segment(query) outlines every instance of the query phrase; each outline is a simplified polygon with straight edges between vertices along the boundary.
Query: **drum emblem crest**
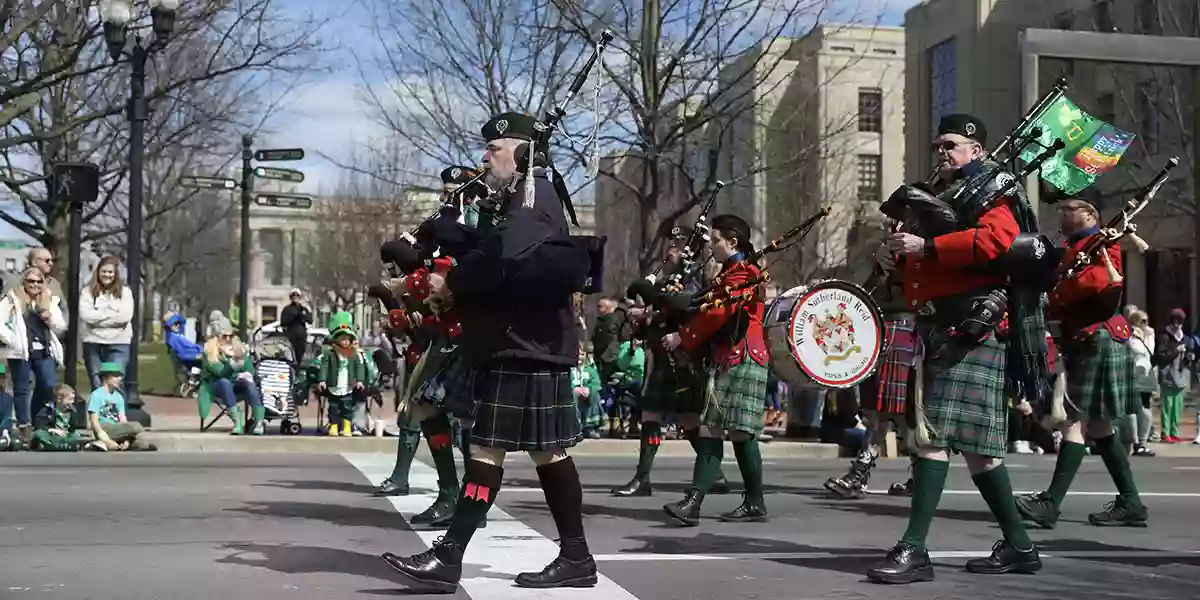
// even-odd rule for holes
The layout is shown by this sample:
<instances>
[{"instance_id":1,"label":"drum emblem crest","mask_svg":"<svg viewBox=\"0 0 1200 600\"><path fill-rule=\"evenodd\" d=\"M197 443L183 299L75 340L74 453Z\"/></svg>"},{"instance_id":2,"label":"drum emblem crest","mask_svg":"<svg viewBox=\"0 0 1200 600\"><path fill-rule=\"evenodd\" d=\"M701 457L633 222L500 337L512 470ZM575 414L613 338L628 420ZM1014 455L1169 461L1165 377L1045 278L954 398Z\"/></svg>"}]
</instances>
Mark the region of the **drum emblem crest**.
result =
<instances>
[{"instance_id":1,"label":"drum emblem crest","mask_svg":"<svg viewBox=\"0 0 1200 600\"><path fill-rule=\"evenodd\" d=\"M846 303L839 303L835 310L826 310L823 316L819 318L814 314L808 315L808 321L813 325L811 334L813 339L825 355L824 364L846 360L851 354L862 351L856 340L854 323L852 318L846 311L847 307Z\"/></svg>"}]
</instances>

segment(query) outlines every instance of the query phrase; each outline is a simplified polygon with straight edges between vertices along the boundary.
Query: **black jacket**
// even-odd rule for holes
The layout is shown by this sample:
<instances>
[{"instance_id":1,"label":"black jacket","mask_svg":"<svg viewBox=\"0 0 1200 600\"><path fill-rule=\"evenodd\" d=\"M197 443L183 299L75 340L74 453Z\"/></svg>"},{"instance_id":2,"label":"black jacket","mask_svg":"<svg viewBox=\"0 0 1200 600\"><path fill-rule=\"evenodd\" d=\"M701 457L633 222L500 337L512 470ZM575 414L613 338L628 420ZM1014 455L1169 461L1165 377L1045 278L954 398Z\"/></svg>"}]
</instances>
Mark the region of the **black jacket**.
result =
<instances>
[{"instance_id":1,"label":"black jacket","mask_svg":"<svg viewBox=\"0 0 1200 600\"><path fill-rule=\"evenodd\" d=\"M532 209L523 208L524 186L519 184L515 193L500 199L503 221L486 232L475 249L459 257L457 266L449 271L446 281L462 326L459 343L477 363L502 358L522 358L569 366L578 364L579 336L571 295L581 290L589 268L589 259L585 248L570 237L562 205L551 182L543 177L535 177L535 200Z\"/></svg>"},{"instance_id":2,"label":"black jacket","mask_svg":"<svg viewBox=\"0 0 1200 600\"><path fill-rule=\"evenodd\" d=\"M306 339L307 333L307 323L311 323L313 318L311 312L306 308L295 303L289 303L282 311L279 322L282 330L289 339Z\"/></svg>"}]
</instances>

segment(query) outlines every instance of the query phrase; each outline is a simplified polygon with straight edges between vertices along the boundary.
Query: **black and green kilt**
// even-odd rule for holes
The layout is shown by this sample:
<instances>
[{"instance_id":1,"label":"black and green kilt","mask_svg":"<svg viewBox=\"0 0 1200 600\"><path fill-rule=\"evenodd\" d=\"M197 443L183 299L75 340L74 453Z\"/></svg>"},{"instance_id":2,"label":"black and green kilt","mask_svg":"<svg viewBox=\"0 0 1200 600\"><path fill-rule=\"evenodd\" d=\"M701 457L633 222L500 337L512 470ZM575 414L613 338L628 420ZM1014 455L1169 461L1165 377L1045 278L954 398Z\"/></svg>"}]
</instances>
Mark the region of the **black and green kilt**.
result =
<instances>
[{"instance_id":1,"label":"black and green kilt","mask_svg":"<svg viewBox=\"0 0 1200 600\"><path fill-rule=\"evenodd\" d=\"M477 446L498 448L510 451L538 451L570 448L583 439L569 367L541 361L522 359L501 359L474 368L469 397L458 393L447 395L447 410L456 417L471 424L470 443Z\"/></svg>"},{"instance_id":2,"label":"black and green kilt","mask_svg":"<svg viewBox=\"0 0 1200 600\"><path fill-rule=\"evenodd\" d=\"M1067 399L1064 406L1070 421L1085 421L1095 419L1115 420L1137 412L1140 407L1140 395L1137 390L1134 372L1134 356L1129 344L1116 341L1106 329L1101 328L1084 339L1063 341L1060 346L1064 359L1067 387Z\"/></svg>"},{"instance_id":3,"label":"black and green kilt","mask_svg":"<svg viewBox=\"0 0 1200 600\"><path fill-rule=\"evenodd\" d=\"M439 407L443 404L446 393L445 383L447 378L447 372L456 361L458 357L456 346L445 341L439 341L430 345L422 359L418 364L419 369L413 373L406 388L411 392L411 397L417 404L430 405Z\"/></svg>"},{"instance_id":4,"label":"black and green kilt","mask_svg":"<svg viewBox=\"0 0 1200 600\"><path fill-rule=\"evenodd\" d=\"M740 363L723 372L717 373L714 377L712 394L702 418L702 424L713 429L744 432L756 436L762 433L764 425L765 402L768 379L768 369L747 358Z\"/></svg>"},{"instance_id":5,"label":"black and green kilt","mask_svg":"<svg viewBox=\"0 0 1200 600\"><path fill-rule=\"evenodd\" d=\"M673 367L667 355L654 353L647 374L643 392L638 400L638 407L641 411L670 414L700 414L704 406L704 394L706 382L703 375L688 367Z\"/></svg>"},{"instance_id":6,"label":"black and green kilt","mask_svg":"<svg viewBox=\"0 0 1200 600\"><path fill-rule=\"evenodd\" d=\"M941 346L941 350L936 356L926 357L923 363L923 391L924 417L933 447L990 457L1001 458L1006 455L1007 441L1008 405L1005 396L1006 368L1006 347L992 335L983 344L967 344L952 342Z\"/></svg>"}]
</instances>

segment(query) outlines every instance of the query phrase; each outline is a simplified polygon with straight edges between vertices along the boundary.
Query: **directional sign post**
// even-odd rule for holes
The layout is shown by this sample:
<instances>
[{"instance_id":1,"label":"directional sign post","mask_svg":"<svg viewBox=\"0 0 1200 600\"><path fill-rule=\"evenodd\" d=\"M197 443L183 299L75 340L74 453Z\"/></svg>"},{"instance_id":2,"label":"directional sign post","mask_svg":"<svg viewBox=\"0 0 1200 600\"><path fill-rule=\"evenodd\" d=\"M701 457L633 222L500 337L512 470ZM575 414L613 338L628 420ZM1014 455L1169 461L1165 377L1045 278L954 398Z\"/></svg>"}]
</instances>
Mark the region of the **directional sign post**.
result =
<instances>
[{"instance_id":1,"label":"directional sign post","mask_svg":"<svg viewBox=\"0 0 1200 600\"><path fill-rule=\"evenodd\" d=\"M255 176L265 179L279 180L297 183L303 182L305 178L304 173L296 170L290 169L271 167L255 167L254 172Z\"/></svg>"},{"instance_id":2,"label":"directional sign post","mask_svg":"<svg viewBox=\"0 0 1200 600\"><path fill-rule=\"evenodd\" d=\"M270 162L279 161L289 161L302 160L305 154L303 149L295 148L297 149L277 149L259 150L254 152L254 159L258 161Z\"/></svg>"},{"instance_id":3,"label":"directional sign post","mask_svg":"<svg viewBox=\"0 0 1200 600\"><path fill-rule=\"evenodd\" d=\"M189 188L210 189L222 189L233 190L238 186L234 179L190 176L180 177L179 184L183 187Z\"/></svg>"},{"instance_id":4,"label":"directional sign post","mask_svg":"<svg viewBox=\"0 0 1200 600\"><path fill-rule=\"evenodd\" d=\"M257 205L284 208L307 209L312 208L312 198L308 196L298 195L276 194L260 194L255 197L255 201Z\"/></svg>"}]
</instances>

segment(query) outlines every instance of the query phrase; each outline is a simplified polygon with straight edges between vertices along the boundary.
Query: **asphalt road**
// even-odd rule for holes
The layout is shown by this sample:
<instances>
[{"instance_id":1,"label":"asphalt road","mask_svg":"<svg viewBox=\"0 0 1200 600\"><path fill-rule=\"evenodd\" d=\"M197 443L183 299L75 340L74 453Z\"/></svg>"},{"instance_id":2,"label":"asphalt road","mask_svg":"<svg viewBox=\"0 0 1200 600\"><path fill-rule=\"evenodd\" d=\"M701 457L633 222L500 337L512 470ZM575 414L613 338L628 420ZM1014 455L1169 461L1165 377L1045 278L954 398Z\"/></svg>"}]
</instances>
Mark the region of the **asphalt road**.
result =
<instances>
[{"instance_id":1,"label":"asphalt road","mask_svg":"<svg viewBox=\"0 0 1200 600\"><path fill-rule=\"evenodd\" d=\"M1079 598L1192 597L1200 577L1200 467L1190 460L1134 459L1152 516L1147 529L1096 529L1085 524L1086 514L1111 499L1112 486L1098 459L1087 459L1057 530L1032 533L1043 550L1045 569L1036 576L973 576L961 570L967 557L986 554L999 534L960 463L953 470L931 536L938 576L936 582L893 587L866 583L862 571L903 533L908 501L881 495L849 503L827 498L820 482L845 468L845 461L769 461L767 504L774 518L767 524L733 525L710 520L693 529L681 529L666 522L660 505L677 498L691 469L685 458L662 457L655 474L659 485L653 498L615 499L604 491L628 479L633 458L581 457L589 540L603 576L597 589L533 591L511 587L516 571L537 570L555 554L555 531L528 459L517 456L506 467L506 482L489 526L477 535L468 553L463 589L451 598L600 600L783 599ZM365 493L390 470L390 457L376 455L312 456L212 454L70 455L6 454L0 474L0 598L95 600L286 599L417 596L375 556L384 551L410 553L422 550L439 532L412 531L399 513L423 510L432 496L372 500ZM1053 457L1014 457L1010 462L1017 490L1040 489L1048 479ZM891 461L875 472L876 488L905 477L906 462ZM413 485L431 493L435 476L429 466L414 465ZM735 507L738 496L711 496L704 509L707 516ZM737 469L730 460L725 471L736 481Z\"/></svg>"}]
</instances>

